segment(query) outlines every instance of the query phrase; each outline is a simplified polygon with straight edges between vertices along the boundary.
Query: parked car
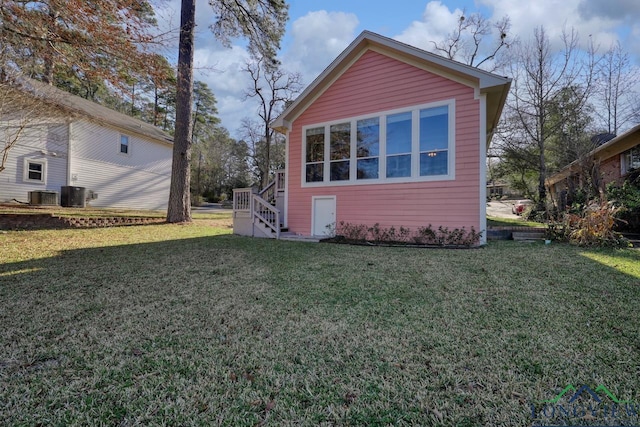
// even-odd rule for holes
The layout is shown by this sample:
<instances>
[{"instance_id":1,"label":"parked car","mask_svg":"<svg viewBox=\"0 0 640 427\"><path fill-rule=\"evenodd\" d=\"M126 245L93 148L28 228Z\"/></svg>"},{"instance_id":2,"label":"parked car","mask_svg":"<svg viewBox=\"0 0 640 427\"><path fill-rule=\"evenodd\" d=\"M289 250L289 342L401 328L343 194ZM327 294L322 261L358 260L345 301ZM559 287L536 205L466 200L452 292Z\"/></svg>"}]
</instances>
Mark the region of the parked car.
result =
<instances>
[{"instance_id":1,"label":"parked car","mask_svg":"<svg viewBox=\"0 0 640 427\"><path fill-rule=\"evenodd\" d=\"M533 205L534 203L532 200L528 199L524 199L522 200L517 200L512 206L512 213L517 215L521 215L526 208Z\"/></svg>"}]
</instances>

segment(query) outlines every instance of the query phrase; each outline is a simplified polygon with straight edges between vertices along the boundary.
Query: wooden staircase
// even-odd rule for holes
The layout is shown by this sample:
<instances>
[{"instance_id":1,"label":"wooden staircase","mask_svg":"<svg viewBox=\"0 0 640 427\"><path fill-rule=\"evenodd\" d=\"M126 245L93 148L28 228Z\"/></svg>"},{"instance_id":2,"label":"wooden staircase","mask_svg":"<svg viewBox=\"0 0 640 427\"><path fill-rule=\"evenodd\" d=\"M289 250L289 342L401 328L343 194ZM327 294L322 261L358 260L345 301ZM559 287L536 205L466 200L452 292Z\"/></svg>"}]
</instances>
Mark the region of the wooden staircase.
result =
<instances>
[{"instance_id":1,"label":"wooden staircase","mask_svg":"<svg viewBox=\"0 0 640 427\"><path fill-rule=\"evenodd\" d=\"M278 171L274 180L267 185L261 192L253 188L233 189L233 205L234 233L248 236L280 239L281 232L288 231L283 225L285 179L285 171Z\"/></svg>"}]
</instances>

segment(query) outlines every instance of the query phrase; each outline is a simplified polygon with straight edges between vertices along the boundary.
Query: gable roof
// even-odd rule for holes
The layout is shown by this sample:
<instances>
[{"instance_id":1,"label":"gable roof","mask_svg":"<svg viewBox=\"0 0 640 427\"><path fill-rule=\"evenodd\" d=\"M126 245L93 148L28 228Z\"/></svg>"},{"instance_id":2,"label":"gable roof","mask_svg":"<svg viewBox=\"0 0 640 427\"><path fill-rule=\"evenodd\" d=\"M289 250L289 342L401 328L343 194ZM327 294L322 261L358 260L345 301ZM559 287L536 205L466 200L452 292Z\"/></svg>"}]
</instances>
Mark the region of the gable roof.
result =
<instances>
[{"instance_id":1,"label":"gable roof","mask_svg":"<svg viewBox=\"0 0 640 427\"><path fill-rule=\"evenodd\" d=\"M640 144L640 123L626 132L616 137L597 147L588 153L586 157L592 157L597 161L602 161L624 152ZM548 186L556 184L576 172L580 169L581 159L578 159L560 170L551 176L547 178L546 182Z\"/></svg>"},{"instance_id":2,"label":"gable roof","mask_svg":"<svg viewBox=\"0 0 640 427\"><path fill-rule=\"evenodd\" d=\"M38 98L47 103L57 106L66 111L73 114L78 114L103 124L115 127L122 131L140 135L165 144L173 144L173 137L155 126L78 96L69 93L53 86L31 79L20 79L20 81L14 84L14 88Z\"/></svg>"},{"instance_id":3,"label":"gable roof","mask_svg":"<svg viewBox=\"0 0 640 427\"><path fill-rule=\"evenodd\" d=\"M461 82L469 86L480 89L480 93L487 95L487 131L490 136L496 127L510 87L511 79L460 63L369 31L364 31L302 92L294 102L289 105L277 119L272 122L271 127L284 134L290 128L293 121L334 82L359 58L368 50L373 50L413 65L427 69L432 72Z\"/></svg>"}]
</instances>

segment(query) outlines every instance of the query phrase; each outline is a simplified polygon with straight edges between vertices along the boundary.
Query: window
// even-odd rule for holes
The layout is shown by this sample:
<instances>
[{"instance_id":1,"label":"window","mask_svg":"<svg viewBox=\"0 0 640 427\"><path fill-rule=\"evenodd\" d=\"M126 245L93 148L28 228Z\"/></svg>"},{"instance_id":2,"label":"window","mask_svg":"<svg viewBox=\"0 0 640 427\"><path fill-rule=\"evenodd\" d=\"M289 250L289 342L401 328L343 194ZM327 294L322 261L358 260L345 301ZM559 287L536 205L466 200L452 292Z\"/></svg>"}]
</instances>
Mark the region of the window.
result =
<instances>
[{"instance_id":1,"label":"window","mask_svg":"<svg viewBox=\"0 0 640 427\"><path fill-rule=\"evenodd\" d=\"M621 154L622 159L621 164L621 171L623 175L629 172L634 169L640 169L640 145L633 148Z\"/></svg>"},{"instance_id":2,"label":"window","mask_svg":"<svg viewBox=\"0 0 640 427\"><path fill-rule=\"evenodd\" d=\"M38 183L46 183L46 159L31 160L33 159L25 159L23 179L25 182Z\"/></svg>"},{"instance_id":3,"label":"window","mask_svg":"<svg viewBox=\"0 0 640 427\"><path fill-rule=\"evenodd\" d=\"M357 180L372 179L377 179L379 175L379 134L380 130L379 123L379 118L366 119L357 121L357 146L356 150L357 156Z\"/></svg>"},{"instance_id":4,"label":"window","mask_svg":"<svg viewBox=\"0 0 640 427\"><path fill-rule=\"evenodd\" d=\"M333 122L303 128L303 167L307 168L302 180L303 185L320 185L359 184L383 182L405 182L454 179L454 134L455 100L447 101Z\"/></svg>"},{"instance_id":5,"label":"window","mask_svg":"<svg viewBox=\"0 0 640 427\"><path fill-rule=\"evenodd\" d=\"M448 173L448 153L449 137L448 106L444 106L433 108L420 110L420 176L445 175Z\"/></svg>"},{"instance_id":6,"label":"window","mask_svg":"<svg viewBox=\"0 0 640 427\"><path fill-rule=\"evenodd\" d=\"M412 127L412 112L406 112L387 116L386 149L387 156L386 161L386 178L407 177L411 176Z\"/></svg>"},{"instance_id":7,"label":"window","mask_svg":"<svg viewBox=\"0 0 640 427\"><path fill-rule=\"evenodd\" d=\"M350 123L344 123L330 126L330 181L342 181L349 180L350 164L350 144L351 136Z\"/></svg>"},{"instance_id":8,"label":"window","mask_svg":"<svg viewBox=\"0 0 640 427\"><path fill-rule=\"evenodd\" d=\"M319 127L306 130L306 182L322 182L324 179L324 127Z\"/></svg>"},{"instance_id":9,"label":"window","mask_svg":"<svg viewBox=\"0 0 640 427\"><path fill-rule=\"evenodd\" d=\"M125 135L121 135L120 138L120 143L119 152L122 154L129 154L130 149L129 138L129 137Z\"/></svg>"}]
</instances>

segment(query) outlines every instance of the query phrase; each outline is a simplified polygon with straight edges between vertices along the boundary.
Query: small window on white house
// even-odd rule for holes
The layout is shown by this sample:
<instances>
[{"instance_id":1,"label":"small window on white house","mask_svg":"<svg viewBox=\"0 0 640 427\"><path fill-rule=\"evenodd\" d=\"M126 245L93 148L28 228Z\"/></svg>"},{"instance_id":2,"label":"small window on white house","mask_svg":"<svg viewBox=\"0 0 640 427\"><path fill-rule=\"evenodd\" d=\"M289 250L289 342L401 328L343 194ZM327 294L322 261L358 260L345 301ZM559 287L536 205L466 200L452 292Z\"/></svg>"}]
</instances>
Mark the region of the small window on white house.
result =
<instances>
[{"instance_id":1,"label":"small window on white house","mask_svg":"<svg viewBox=\"0 0 640 427\"><path fill-rule=\"evenodd\" d=\"M47 162L43 159L41 160L25 159L23 179L25 182L36 183L46 183L46 166Z\"/></svg>"},{"instance_id":2,"label":"small window on white house","mask_svg":"<svg viewBox=\"0 0 640 427\"><path fill-rule=\"evenodd\" d=\"M120 138L120 145L119 152L122 154L129 154L130 152L130 148L129 137L126 135L121 135Z\"/></svg>"}]
</instances>

